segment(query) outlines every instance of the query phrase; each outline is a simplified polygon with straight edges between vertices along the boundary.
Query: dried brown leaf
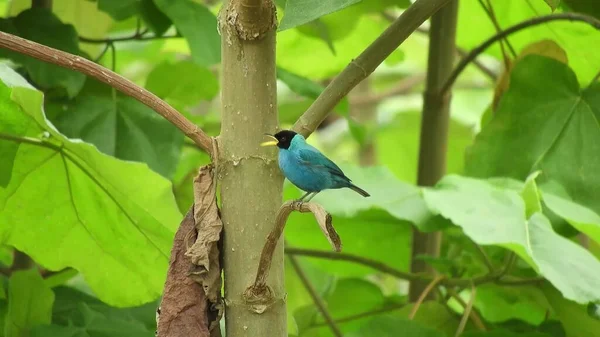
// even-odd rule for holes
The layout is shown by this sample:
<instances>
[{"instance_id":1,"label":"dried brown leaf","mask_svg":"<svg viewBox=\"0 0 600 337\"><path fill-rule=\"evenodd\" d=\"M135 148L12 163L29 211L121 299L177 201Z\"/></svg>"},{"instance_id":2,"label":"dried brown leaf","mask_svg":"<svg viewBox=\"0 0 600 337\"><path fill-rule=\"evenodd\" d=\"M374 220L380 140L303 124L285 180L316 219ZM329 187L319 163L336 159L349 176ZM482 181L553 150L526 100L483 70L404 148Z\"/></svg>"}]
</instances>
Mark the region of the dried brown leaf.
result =
<instances>
[{"instance_id":1,"label":"dried brown leaf","mask_svg":"<svg viewBox=\"0 0 600 337\"><path fill-rule=\"evenodd\" d=\"M160 307L160 313L157 319L157 337L181 337L186 336L209 337L208 302L202 287L188 276L188 271L190 263L189 258L185 258L186 244L186 237L192 233L195 240L195 225L192 207L181 223L176 233L170 259L169 268Z\"/></svg>"},{"instance_id":2,"label":"dried brown leaf","mask_svg":"<svg viewBox=\"0 0 600 337\"><path fill-rule=\"evenodd\" d=\"M209 328L218 328L218 322L222 314L221 291L221 269L219 257L219 242L223 226L220 216L216 200L216 184L213 173L213 166L209 164L201 168L197 176L194 180L194 217L196 225L197 238L194 243L190 246L186 252L186 256L191 258L192 265L189 271L192 278L201 284L208 299L212 305L213 309L217 309L219 313Z\"/></svg>"}]
</instances>

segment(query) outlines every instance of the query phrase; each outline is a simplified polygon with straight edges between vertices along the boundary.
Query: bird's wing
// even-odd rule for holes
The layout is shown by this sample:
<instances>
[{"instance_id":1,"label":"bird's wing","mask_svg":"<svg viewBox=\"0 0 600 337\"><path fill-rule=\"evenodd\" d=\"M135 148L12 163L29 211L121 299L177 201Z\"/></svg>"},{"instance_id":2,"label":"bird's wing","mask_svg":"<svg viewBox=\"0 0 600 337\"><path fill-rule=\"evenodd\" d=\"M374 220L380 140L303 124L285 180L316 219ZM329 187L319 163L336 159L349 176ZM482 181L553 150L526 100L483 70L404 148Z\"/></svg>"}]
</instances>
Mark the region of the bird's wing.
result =
<instances>
[{"instance_id":1,"label":"bird's wing","mask_svg":"<svg viewBox=\"0 0 600 337\"><path fill-rule=\"evenodd\" d=\"M339 177L344 179L350 181L350 180L336 164L312 146L308 146L297 151L303 165L314 167L323 167L332 174Z\"/></svg>"}]
</instances>

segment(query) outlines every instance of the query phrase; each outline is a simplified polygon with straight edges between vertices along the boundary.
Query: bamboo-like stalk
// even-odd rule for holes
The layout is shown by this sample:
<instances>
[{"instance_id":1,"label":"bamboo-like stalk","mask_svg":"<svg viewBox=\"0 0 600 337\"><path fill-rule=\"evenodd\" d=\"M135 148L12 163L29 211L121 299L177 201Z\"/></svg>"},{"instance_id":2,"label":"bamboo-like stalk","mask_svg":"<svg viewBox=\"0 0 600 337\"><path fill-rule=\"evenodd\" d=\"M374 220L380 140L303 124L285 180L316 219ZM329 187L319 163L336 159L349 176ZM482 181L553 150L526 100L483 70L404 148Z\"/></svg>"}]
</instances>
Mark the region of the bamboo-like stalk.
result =
<instances>
[{"instance_id":1,"label":"bamboo-like stalk","mask_svg":"<svg viewBox=\"0 0 600 337\"><path fill-rule=\"evenodd\" d=\"M276 23L275 18L275 7L270 0L260 1L261 7L248 7L240 0L228 0L224 5L219 16L222 52L222 119L221 134L218 139L218 156L217 167L222 206L221 213L224 226L224 238L223 257L224 267L226 336L231 337L287 337L283 260L283 244L279 244L275 250L267 283L270 291L268 304L257 306L249 303L243 295L246 288L253 284L262 248L268 235L275 223L276 214L281 204L282 194L282 178L275 159L276 150L258 146L266 133L274 133L278 126L276 93L275 42Z\"/></svg>"},{"instance_id":2,"label":"bamboo-like stalk","mask_svg":"<svg viewBox=\"0 0 600 337\"><path fill-rule=\"evenodd\" d=\"M432 17L431 22L428 66L421 125L418 171L418 184L422 186L433 186L446 172L446 156L449 121L449 109L451 96L449 92L445 93L440 91L453 69L456 46L455 41L458 10L458 0L452 0ZM411 269L413 273L426 271L433 272L432 268L423 261L414 257L425 254L432 256L438 256L441 242L441 233L422 233L415 229L413 237ZM427 285L422 282L416 281L411 284L409 295L411 301L417 300Z\"/></svg>"}]
</instances>

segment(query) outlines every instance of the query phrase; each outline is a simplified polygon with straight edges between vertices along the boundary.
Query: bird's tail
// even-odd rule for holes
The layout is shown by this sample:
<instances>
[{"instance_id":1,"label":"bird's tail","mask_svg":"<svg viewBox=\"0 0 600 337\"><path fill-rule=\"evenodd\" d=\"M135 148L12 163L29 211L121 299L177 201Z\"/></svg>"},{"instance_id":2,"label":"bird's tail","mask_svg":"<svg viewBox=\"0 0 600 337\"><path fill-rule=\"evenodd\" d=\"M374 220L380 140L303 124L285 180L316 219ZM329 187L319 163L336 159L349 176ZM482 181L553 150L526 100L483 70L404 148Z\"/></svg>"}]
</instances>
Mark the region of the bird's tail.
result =
<instances>
[{"instance_id":1,"label":"bird's tail","mask_svg":"<svg viewBox=\"0 0 600 337\"><path fill-rule=\"evenodd\" d=\"M369 197L370 195L369 193L364 190L353 184L351 184L348 187L358 193L364 197Z\"/></svg>"}]
</instances>

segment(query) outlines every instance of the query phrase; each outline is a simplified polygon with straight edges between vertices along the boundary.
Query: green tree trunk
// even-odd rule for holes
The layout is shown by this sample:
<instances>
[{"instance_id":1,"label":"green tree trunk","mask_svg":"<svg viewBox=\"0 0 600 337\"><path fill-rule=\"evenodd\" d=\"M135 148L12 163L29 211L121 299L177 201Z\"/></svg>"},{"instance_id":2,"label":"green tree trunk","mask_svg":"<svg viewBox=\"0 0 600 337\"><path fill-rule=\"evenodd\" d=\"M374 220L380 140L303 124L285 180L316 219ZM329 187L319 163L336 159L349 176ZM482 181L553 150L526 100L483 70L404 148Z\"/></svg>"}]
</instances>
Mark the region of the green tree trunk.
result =
<instances>
[{"instance_id":1,"label":"green tree trunk","mask_svg":"<svg viewBox=\"0 0 600 337\"><path fill-rule=\"evenodd\" d=\"M451 96L450 92L442 93L442 87L452 72L456 50L455 41L459 0L452 0L435 14L431 18L428 66L421 125L418 176L418 186L433 186L446 173L446 157L449 122L449 112ZM415 229L413 238L412 261L411 272L433 271L433 269L422 260L414 258L419 255L439 256L441 241L441 233L422 233ZM411 301L416 301L427 285L421 282L414 282L411 286L409 296Z\"/></svg>"},{"instance_id":2,"label":"green tree trunk","mask_svg":"<svg viewBox=\"0 0 600 337\"><path fill-rule=\"evenodd\" d=\"M245 302L243 293L254 281L262 247L268 234L274 225L276 213L282 202L282 177L277 166L275 149L262 148L258 144L264 140L264 133L274 133L278 126L276 93L275 40L276 27L275 8L271 1L232 0L224 4L219 17L219 25L222 38L222 125L219 140L218 178L221 192L222 218L224 225L224 251L225 311L226 333L228 337L287 337L283 260L283 244L278 245L273 258L268 284L273 292L273 301L263 311Z\"/></svg>"}]
</instances>

